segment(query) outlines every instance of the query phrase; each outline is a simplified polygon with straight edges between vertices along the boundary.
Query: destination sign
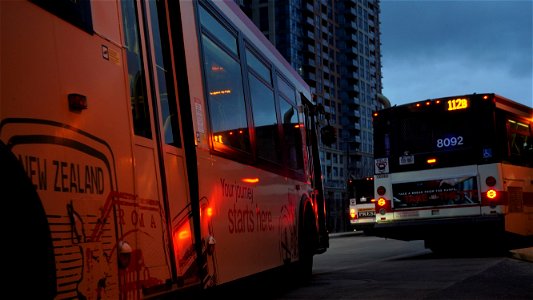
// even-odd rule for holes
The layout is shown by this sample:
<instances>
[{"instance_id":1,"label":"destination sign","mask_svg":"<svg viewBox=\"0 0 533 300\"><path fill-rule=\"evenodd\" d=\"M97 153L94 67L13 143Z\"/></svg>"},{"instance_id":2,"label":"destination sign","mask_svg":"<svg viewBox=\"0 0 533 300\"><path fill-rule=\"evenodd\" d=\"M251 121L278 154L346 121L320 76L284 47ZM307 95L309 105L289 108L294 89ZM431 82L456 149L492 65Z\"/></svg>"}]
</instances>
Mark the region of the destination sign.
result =
<instances>
[{"instance_id":1,"label":"destination sign","mask_svg":"<svg viewBox=\"0 0 533 300\"><path fill-rule=\"evenodd\" d=\"M469 107L469 100L466 98L456 98L454 99L448 100L447 103L448 104L447 109L449 111L460 110L465 109Z\"/></svg>"}]
</instances>

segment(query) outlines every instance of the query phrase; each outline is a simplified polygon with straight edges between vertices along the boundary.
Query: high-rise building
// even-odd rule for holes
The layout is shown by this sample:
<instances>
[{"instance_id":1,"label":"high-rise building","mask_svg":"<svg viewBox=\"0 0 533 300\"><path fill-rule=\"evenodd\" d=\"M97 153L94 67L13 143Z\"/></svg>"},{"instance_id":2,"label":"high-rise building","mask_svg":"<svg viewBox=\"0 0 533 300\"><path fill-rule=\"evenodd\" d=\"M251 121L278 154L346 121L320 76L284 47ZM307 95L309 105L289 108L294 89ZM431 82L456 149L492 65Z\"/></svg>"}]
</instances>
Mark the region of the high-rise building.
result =
<instances>
[{"instance_id":1,"label":"high-rise building","mask_svg":"<svg viewBox=\"0 0 533 300\"><path fill-rule=\"evenodd\" d=\"M243 10L307 82L316 96L316 102L323 105L329 116L329 120L324 119L324 125L328 123L336 128L338 137L337 142L331 145L322 145L320 153L323 171L328 211L328 224L332 233L349 229L347 179L358 179L373 175L373 144L372 111L391 104L382 95L380 40L380 0L236 0L241 6Z\"/></svg>"}]
</instances>

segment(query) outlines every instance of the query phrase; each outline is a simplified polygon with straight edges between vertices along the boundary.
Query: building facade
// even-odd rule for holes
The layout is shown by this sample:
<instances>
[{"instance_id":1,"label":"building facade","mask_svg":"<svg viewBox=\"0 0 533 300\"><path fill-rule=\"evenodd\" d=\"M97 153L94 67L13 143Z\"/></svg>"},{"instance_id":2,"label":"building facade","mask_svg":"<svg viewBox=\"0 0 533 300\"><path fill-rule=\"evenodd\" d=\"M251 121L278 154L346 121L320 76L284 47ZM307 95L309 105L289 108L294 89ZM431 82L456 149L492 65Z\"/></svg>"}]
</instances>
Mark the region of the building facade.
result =
<instances>
[{"instance_id":1,"label":"building facade","mask_svg":"<svg viewBox=\"0 0 533 300\"><path fill-rule=\"evenodd\" d=\"M380 40L380 0L236 0L241 6L243 10L307 82L316 96L316 102L323 105L329 117L323 120L324 125L329 124L336 128L338 137L337 142L331 145L321 145L320 152L328 211L328 225L331 232L345 231L349 229L347 183L348 179L358 179L373 175L373 143L372 112L387 105L388 101L382 94Z\"/></svg>"}]
</instances>

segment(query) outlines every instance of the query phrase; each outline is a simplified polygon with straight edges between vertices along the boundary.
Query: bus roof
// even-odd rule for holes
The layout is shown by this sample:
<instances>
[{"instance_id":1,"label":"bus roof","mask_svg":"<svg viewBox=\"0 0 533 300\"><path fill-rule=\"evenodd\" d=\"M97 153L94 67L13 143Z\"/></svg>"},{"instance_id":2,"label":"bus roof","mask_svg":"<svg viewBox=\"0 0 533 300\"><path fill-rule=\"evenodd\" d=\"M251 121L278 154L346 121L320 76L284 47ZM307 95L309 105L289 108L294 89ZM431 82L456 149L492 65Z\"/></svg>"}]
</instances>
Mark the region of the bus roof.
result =
<instances>
[{"instance_id":1,"label":"bus roof","mask_svg":"<svg viewBox=\"0 0 533 300\"><path fill-rule=\"evenodd\" d=\"M396 105L386 108L377 111L384 111L393 110L396 108L405 107L405 108L424 103L429 102L446 99L454 98L458 98L471 97L477 95L485 95L492 96L497 108L512 112L527 118L532 118L533 110L531 107L494 93L473 93L471 94L455 95L436 98L432 98L410 102L404 104Z\"/></svg>"}]
</instances>

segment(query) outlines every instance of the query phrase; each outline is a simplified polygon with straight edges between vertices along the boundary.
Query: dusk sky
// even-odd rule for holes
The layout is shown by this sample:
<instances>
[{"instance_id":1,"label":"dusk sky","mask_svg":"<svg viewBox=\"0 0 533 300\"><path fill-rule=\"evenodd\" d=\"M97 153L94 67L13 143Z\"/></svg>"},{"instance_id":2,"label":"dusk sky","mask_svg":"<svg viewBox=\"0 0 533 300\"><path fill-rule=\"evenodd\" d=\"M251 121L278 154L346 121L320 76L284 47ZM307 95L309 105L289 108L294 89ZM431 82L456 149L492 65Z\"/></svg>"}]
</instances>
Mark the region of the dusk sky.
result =
<instances>
[{"instance_id":1,"label":"dusk sky","mask_svg":"<svg viewBox=\"0 0 533 300\"><path fill-rule=\"evenodd\" d=\"M381 0L381 26L383 93L390 101L392 105L434 98L474 93L494 93L533 107L533 0L451 0L447 1L427 0Z\"/></svg>"}]
</instances>

